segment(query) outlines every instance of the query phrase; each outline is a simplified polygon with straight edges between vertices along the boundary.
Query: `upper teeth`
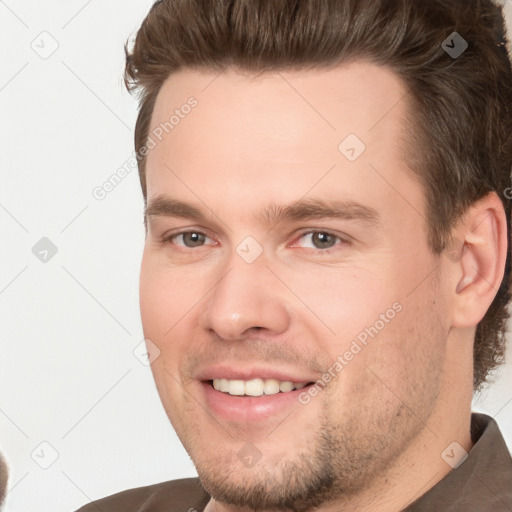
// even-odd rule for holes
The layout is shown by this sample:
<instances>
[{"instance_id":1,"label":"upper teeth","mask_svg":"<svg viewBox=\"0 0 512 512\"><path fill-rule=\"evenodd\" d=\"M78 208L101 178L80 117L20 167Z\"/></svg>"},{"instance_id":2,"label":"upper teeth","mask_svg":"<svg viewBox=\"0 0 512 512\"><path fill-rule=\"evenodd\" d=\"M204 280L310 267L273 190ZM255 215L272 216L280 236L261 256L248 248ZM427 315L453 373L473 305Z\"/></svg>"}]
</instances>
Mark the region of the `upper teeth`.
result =
<instances>
[{"instance_id":1,"label":"upper teeth","mask_svg":"<svg viewBox=\"0 0 512 512\"><path fill-rule=\"evenodd\" d=\"M276 394L280 392L288 392L297 389L301 389L307 384L306 382L296 383L289 381L279 381L275 379L262 379L258 378L246 381L240 380L231 380L222 378L220 379L213 379L213 387L217 390L228 393L231 395L241 395L256 396Z\"/></svg>"}]
</instances>

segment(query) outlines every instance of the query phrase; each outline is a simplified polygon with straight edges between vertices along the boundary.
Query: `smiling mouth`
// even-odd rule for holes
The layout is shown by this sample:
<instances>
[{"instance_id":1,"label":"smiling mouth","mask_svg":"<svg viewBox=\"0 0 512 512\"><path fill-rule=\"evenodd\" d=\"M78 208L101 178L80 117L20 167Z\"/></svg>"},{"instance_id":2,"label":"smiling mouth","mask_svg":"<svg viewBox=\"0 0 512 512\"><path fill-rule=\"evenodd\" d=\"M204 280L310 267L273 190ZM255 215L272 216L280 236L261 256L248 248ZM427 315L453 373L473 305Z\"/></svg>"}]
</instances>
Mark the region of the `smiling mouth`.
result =
<instances>
[{"instance_id":1,"label":"smiling mouth","mask_svg":"<svg viewBox=\"0 0 512 512\"><path fill-rule=\"evenodd\" d=\"M233 380L222 378L208 381L211 386L216 390L229 395L236 396L248 396L255 397L267 395L273 395L281 393L287 393L292 391L299 390L313 384L313 382L301 382L281 381L274 379L263 379L259 378L248 380Z\"/></svg>"}]
</instances>

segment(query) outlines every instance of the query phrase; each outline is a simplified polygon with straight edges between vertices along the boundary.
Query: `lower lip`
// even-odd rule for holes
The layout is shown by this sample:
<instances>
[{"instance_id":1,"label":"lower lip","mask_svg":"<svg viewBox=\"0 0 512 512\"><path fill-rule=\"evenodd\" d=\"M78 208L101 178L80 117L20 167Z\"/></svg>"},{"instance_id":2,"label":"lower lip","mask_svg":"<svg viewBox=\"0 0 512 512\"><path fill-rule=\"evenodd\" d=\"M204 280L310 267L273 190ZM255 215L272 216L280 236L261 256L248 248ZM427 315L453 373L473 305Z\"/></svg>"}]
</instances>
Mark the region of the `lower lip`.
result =
<instances>
[{"instance_id":1,"label":"lower lip","mask_svg":"<svg viewBox=\"0 0 512 512\"><path fill-rule=\"evenodd\" d=\"M210 382L201 382L208 408L217 416L229 421L242 422L255 422L262 421L294 405L301 405L298 399L300 393L307 389L308 385L304 388L287 392L282 392L272 395L264 395L256 397L244 396L234 396L214 389Z\"/></svg>"}]
</instances>

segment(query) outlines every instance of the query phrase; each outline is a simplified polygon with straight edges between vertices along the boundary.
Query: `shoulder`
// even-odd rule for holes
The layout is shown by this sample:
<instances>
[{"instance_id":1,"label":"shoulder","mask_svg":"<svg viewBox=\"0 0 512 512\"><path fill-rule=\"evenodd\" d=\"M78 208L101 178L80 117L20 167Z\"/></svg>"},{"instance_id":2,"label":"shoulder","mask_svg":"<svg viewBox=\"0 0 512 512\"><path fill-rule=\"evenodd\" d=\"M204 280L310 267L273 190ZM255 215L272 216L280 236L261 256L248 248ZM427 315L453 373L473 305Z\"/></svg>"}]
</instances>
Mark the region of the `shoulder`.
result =
<instances>
[{"instance_id":1,"label":"shoulder","mask_svg":"<svg viewBox=\"0 0 512 512\"><path fill-rule=\"evenodd\" d=\"M473 413L471 419L471 435L474 445L461 463L453 468L444 478L417 500L406 508L403 512L430 512L434 510L448 510L452 512L499 512L512 511L512 458L496 421L491 417L482 413Z\"/></svg>"},{"instance_id":2,"label":"shoulder","mask_svg":"<svg viewBox=\"0 0 512 512\"><path fill-rule=\"evenodd\" d=\"M210 498L201 485L198 478L185 478L127 490L112 495L90 503L80 508L77 512L163 512L173 512L174 510L182 512L201 512Z\"/></svg>"}]
</instances>

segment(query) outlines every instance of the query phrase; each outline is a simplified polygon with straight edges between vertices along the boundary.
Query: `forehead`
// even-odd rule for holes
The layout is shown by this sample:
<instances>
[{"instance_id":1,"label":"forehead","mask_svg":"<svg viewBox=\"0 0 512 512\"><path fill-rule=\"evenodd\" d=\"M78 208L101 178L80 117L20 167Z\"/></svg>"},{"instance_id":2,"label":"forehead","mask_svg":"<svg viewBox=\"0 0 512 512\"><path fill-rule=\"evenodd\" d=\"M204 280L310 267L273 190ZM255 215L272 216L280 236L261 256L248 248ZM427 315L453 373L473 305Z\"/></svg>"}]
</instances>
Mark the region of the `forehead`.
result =
<instances>
[{"instance_id":1,"label":"forehead","mask_svg":"<svg viewBox=\"0 0 512 512\"><path fill-rule=\"evenodd\" d=\"M192 97L198 102L190 117L205 126L205 132L213 123L218 129L208 134L212 138L222 130L231 135L227 130L239 127L251 130L254 137L270 133L274 138L289 139L304 132L316 132L320 135L335 135L335 140L348 131L355 132L378 140L389 129L389 125L400 121L406 106L406 89L397 75L387 68L363 61L357 61L332 68L268 72L252 74L233 69L218 73L186 69L173 74L163 83L156 100L151 122L151 130L169 121L170 117ZM180 132L175 124L172 135L176 142L181 141ZM197 138L207 135L203 130Z\"/></svg>"},{"instance_id":2,"label":"forehead","mask_svg":"<svg viewBox=\"0 0 512 512\"><path fill-rule=\"evenodd\" d=\"M376 172L386 173L386 168L396 176L390 178L403 183L407 168L402 156L403 122L408 109L407 90L398 76L388 69L368 62L354 62L333 68L267 72L259 74L247 74L231 69L218 73L183 70L172 75L164 82L155 103L149 134L159 133L161 138L147 156L147 176L148 198L171 189L179 189L189 197L195 190L207 195L206 187L222 190L223 194L249 200L256 194L265 194L269 200L291 200L315 186L331 192L340 182L350 192L361 193L379 181Z\"/></svg>"}]
</instances>

